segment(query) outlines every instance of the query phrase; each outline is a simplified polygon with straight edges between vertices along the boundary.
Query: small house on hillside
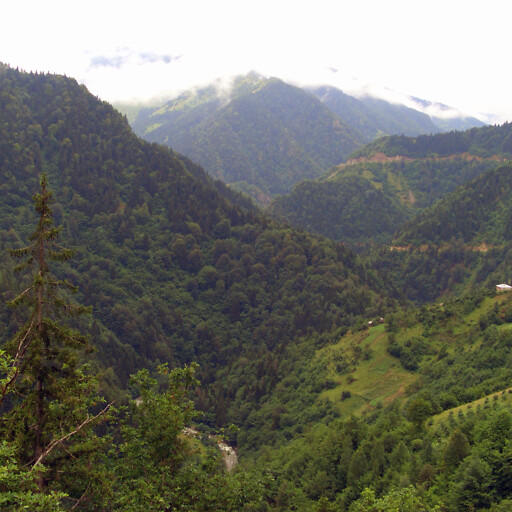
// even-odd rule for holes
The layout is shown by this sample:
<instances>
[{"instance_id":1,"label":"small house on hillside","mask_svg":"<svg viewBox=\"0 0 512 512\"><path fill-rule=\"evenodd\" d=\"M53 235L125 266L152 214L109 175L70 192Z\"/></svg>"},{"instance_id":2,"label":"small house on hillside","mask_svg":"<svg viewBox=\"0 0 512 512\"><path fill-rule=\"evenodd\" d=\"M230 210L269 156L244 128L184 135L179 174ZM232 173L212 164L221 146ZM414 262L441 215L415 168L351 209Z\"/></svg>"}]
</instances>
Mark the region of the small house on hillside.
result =
<instances>
[{"instance_id":1,"label":"small house on hillside","mask_svg":"<svg viewBox=\"0 0 512 512\"><path fill-rule=\"evenodd\" d=\"M496 285L496 291L499 292L505 292L510 291L512 290L512 286L511 286L507 284L500 284Z\"/></svg>"}]
</instances>

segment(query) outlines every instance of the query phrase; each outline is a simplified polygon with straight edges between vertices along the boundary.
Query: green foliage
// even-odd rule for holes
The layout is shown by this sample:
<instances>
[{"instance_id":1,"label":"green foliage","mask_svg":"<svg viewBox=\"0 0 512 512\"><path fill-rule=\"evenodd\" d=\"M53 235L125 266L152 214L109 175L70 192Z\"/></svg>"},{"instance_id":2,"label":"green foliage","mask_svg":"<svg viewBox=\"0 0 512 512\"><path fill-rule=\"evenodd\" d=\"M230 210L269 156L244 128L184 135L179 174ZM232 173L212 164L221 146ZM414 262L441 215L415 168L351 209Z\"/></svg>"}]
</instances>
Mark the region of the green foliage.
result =
<instances>
[{"instance_id":1,"label":"green foliage","mask_svg":"<svg viewBox=\"0 0 512 512\"><path fill-rule=\"evenodd\" d=\"M446 510L452 512L469 509L482 510L509 499L511 490L509 483L510 440L512 425L509 394L505 391L512 385L509 359L504 348L510 341L509 324L491 325L481 330L480 320L492 314L501 319L510 306L512 298L503 295L494 297L476 296L410 311L397 311L393 317L393 333L380 326L370 328L368 333L358 333L359 343L353 333L345 334L346 342L320 349L310 360L334 365L339 357L336 351L343 347L345 360L350 361L349 345L373 343L369 360L352 361L348 375L362 378L361 367L373 368L374 372L385 370L386 380L393 380L399 375L403 390L406 375L388 371L393 367L383 365L381 355L388 345L387 336L393 336L394 342L404 347L414 347L417 365L404 397L395 392L393 400L385 400L385 405L357 409L358 418L345 415L315 424L290 440L260 454L256 465L271 472L275 481L268 490L269 498L277 510L312 510L316 508L328 510ZM366 374L362 387L373 387L372 374ZM353 393L343 403L355 400L354 384L343 383ZM499 392L478 402L466 403L495 390ZM440 414L441 410L463 403L467 405ZM316 366L310 363L310 372Z\"/></svg>"},{"instance_id":2,"label":"green foliage","mask_svg":"<svg viewBox=\"0 0 512 512\"><path fill-rule=\"evenodd\" d=\"M470 448L468 440L464 433L460 429L456 429L451 435L445 448L444 457L445 463L447 467L453 469L457 467L460 462L469 454Z\"/></svg>"},{"instance_id":3,"label":"green foliage","mask_svg":"<svg viewBox=\"0 0 512 512\"><path fill-rule=\"evenodd\" d=\"M430 402L422 398L416 398L409 403L407 407L407 417L415 426L418 431L421 431L425 421L432 413L432 406Z\"/></svg>"},{"instance_id":4,"label":"green foliage","mask_svg":"<svg viewBox=\"0 0 512 512\"><path fill-rule=\"evenodd\" d=\"M196 414L188 393L190 388L198 384L195 378L196 365L182 368L169 371L165 365L160 368L159 381L150 377L147 370L141 370L131 378L131 384L138 395L123 414L120 425L119 440L109 454L109 464L115 477L109 491L108 510L128 512L175 510L197 511L220 510L234 511L239 510L252 500L259 501L261 483L257 480L251 482L242 475L232 476L222 472L214 458L204 460L191 450L191 441L182 433L183 429ZM157 391L162 384L166 388L161 394Z\"/></svg>"},{"instance_id":5,"label":"green foliage","mask_svg":"<svg viewBox=\"0 0 512 512\"><path fill-rule=\"evenodd\" d=\"M461 187L431 208L424 211L398 234L395 239L397 244L402 245L409 243L415 244L448 242L454 239L465 243L476 245L483 242L490 245L497 245L509 241L510 219L512 206L509 195L504 192L510 188L512 169L508 164L491 170L466 185Z\"/></svg>"},{"instance_id":6,"label":"green foliage","mask_svg":"<svg viewBox=\"0 0 512 512\"><path fill-rule=\"evenodd\" d=\"M29 304L28 321L0 354L1 420L2 443L0 447L0 510L61 511L65 509L81 510L158 511L173 509L196 511L217 510L239 510L251 501L258 502L261 495L261 485L258 480L248 481L243 477L234 478L221 472L215 459L193 458L183 431L196 413L189 395L191 388L199 385L194 376L197 365L169 371L167 365L159 366L160 386L166 380L167 388L162 394L158 392L159 382L151 377L148 370L141 370L129 381L139 396L122 415L110 416L112 434L99 436L92 429L101 419L106 420L110 404L94 416L94 411L103 400L96 395L96 379L87 375L85 367L78 366L78 357L87 345L85 337L59 324L61 310L73 313L85 312L83 308L71 305L58 293L67 282L53 279L48 260L67 261L71 253L57 244L58 229L53 228L52 195L43 176L40 193L33 198L39 218L37 229L31 237L33 245L13 251L14 256L28 258L18 268L25 269L34 264L36 269L32 284L11 302L14 306Z\"/></svg>"},{"instance_id":7,"label":"green foliage","mask_svg":"<svg viewBox=\"0 0 512 512\"><path fill-rule=\"evenodd\" d=\"M375 161L352 161L333 169L323 177L314 181L305 181L295 186L289 195L276 198L271 205L271 211L286 218L293 224L334 239L359 245L389 242L397 230L413 217L438 200L496 165L496 159L469 159L459 155L454 155L444 159L430 158L382 158Z\"/></svg>"},{"instance_id":8,"label":"green foliage","mask_svg":"<svg viewBox=\"0 0 512 512\"><path fill-rule=\"evenodd\" d=\"M410 213L402 206L397 198L377 187L364 177L356 175L350 175L339 180L303 181L297 185L289 195L276 197L271 206L271 212L275 215L284 217L292 224L336 240L355 243L374 242L382 242L388 239L395 229L409 218Z\"/></svg>"},{"instance_id":9,"label":"green foliage","mask_svg":"<svg viewBox=\"0 0 512 512\"><path fill-rule=\"evenodd\" d=\"M51 208L62 232L78 250L74 260L52 262L53 283L79 285L78 300L94 306L95 318L70 318L71 329L59 326L58 307L71 303L67 285L57 299L49 285L47 298L55 301L41 325L56 342L55 352L44 354L51 374L64 378L65 389L49 388L45 446L55 446L31 472L30 440L38 423L35 408L18 408L22 397L11 393L17 351L2 353L0 383L3 395L2 433L8 443L1 448L0 483L7 507L68 508L91 510L347 510L368 505L382 511L398 506L457 511L473 507L502 509L510 499L511 423L509 394L489 396L512 386L511 338L512 299L485 293L409 311L400 311L373 270L342 246L268 220L192 163L163 148L144 143L132 135L123 118L72 81L61 77L25 74L3 67L0 73L0 169L2 188L0 248L21 247L33 219L25 203L36 188L38 172L44 165L60 199ZM205 447L183 435L183 427L194 418L204 433L235 422L240 430L226 433L250 471L226 472L211 440L204 438ZM439 260L431 248L407 262L415 280L430 274L426 296L435 296L439 286L449 287L435 261L452 266L459 253L453 251ZM108 425L71 434L74 427L101 412L96 379L105 393L122 397L120 388L132 386L134 400L110 415ZM19 325L4 311L0 311L3 339L21 341ZM12 263L7 261L0 275L0 291L5 299L13 301ZM29 372L27 381L13 380L27 397L35 378ZM90 335L97 354L84 354L86 332ZM390 325L368 328L368 321L390 317ZM43 283L23 274L24 289ZM383 257L381 268L391 277L390 262ZM414 371L403 367L404 360L414 360ZM373 187L381 176L367 176ZM30 249L17 252L30 258ZM41 353L33 352L34 365Z\"/></svg>"},{"instance_id":10,"label":"green foliage","mask_svg":"<svg viewBox=\"0 0 512 512\"><path fill-rule=\"evenodd\" d=\"M19 512L29 510L35 512L62 512L65 510L61 506L61 500L66 497L65 493L52 491L46 494L40 494L37 483L38 474L26 468L22 468L16 459L14 446L10 445L4 440L0 445L0 510L7 512Z\"/></svg>"},{"instance_id":11,"label":"green foliage","mask_svg":"<svg viewBox=\"0 0 512 512\"><path fill-rule=\"evenodd\" d=\"M6 375L2 380L1 419L0 428L7 447L16 455L18 463L29 467L33 482L37 482L37 490L47 496L49 505L57 501L71 473L76 485L69 497L80 501L85 489L95 487L88 482L81 488L81 476L87 472L84 465L93 463L99 442L90 429L110 406L94 416L89 413L103 400L97 394L97 379L87 375L87 368L79 364L79 358L88 348L87 339L81 334L68 328L61 323L63 318L87 312L86 308L72 304L63 295L63 290L73 289L66 280L56 280L50 272L49 261L67 262L73 253L56 243L60 230L53 227L52 194L47 188L47 179L43 174L40 193L34 195L34 204L38 217L38 226L30 238L33 243L26 247L12 251L13 256L26 259L16 269L24 270L34 266L32 281L10 304L15 307L26 306L25 323L12 339L5 345L8 356L2 361Z\"/></svg>"},{"instance_id":12,"label":"green foliage","mask_svg":"<svg viewBox=\"0 0 512 512\"><path fill-rule=\"evenodd\" d=\"M472 180L496 167L499 155L506 158L512 153L503 150L509 138L510 126L506 124L501 127L489 127L414 138L397 136L380 139L354 154L354 159L333 169L321 179L299 183L290 194L275 199L270 207L272 212L288 219L291 223L333 239L352 243L356 245L389 242L398 229L403 233L394 237L394 244L403 247L411 244L450 242L454 240L501 243L507 238L508 214L507 197L501 192L508 188L506 171L485 174L478 182L467 184ZM430 209L423 210L452 192L451 196ZM410 220L419 213L418 219Z\"/></svg>"},{"instance_id":13,"label":"green foliage","mask_svg":"<svg viewBox=\"0 0 512 512\"><path fill-rule=\"evenodd\" d=\"M418 494L415 488L411 486L403 489L393 491L380 498L376 497L374 492L370 489L365 489L362 494L360 499L350 506L349 512L393 512L397 511L404 512L433 512L441 510L437 505L433 507L425 502Z\"/></svg>"},{"instance_id":14,"label":"green foliage","mask_svg":"<svg viewBox=\"0 0 512 512\"><path fill-rule=\"evenodd\" d=\"M71 262L55 263L55 276L78 287L77 300L93 307L95 320L75 319L73 324L89 335L96 352L91 362L99 377L101 390L111 398L121 398L120 389L128 385L129 375L144 367L154 370L162 362L176 368L196 360L200 365L199 376L204 387L196 396L201 421L211 429L234 423L242 427L251 425L246 403L254 403L253 414L270 406L270 396L293 359L287 348L310 339L319 344L326 343L331 335L354 324L360 315L378 315L392 307L379 278L342 246L272 222L219 182L212 182L198 166L160 146L148 144L134 136L124 118L105 103L100 102L72 80L52 75L25 74L7 68L0 73L3 106L0 110L2 125L0 140L6 150L0 153L2 182L9 187L1 204L0 247L20 247L32 218L25 205L37 184L36 173L44 165L59 200L53 206L56 220L63 225L62 233L77 252ZM17 327L6 311L1 311L4 340L14 335ZM266 443L265 432L252 429L250 446L256 447ZM0 286L5 298L13 298L7 270ZM12 150L18 143L23 159ZM304 355L297 354L299 368Z\"/></svg>"}]
</instances>

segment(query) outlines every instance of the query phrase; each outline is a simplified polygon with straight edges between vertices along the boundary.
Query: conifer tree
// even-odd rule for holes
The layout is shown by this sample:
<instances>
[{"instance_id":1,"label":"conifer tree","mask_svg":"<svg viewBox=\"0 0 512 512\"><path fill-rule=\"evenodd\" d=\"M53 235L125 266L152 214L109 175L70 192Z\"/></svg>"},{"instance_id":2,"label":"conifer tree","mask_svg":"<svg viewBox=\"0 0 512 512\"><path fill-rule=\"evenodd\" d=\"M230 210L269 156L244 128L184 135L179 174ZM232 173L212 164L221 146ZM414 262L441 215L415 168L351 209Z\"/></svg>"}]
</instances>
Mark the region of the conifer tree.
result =
<instances>
[{"instance_id":1,"label":"conifer tree","mask_svg":"<svg viewBox=\"0 0 512 512\"><path fill-rule=\"evenodd\" d=\"M31 269L33 273L30 284L9 304L13 307L22 308L26 319L23 325L5 348L10 364L0 383L0 426L4 440L13 446L20 466L30 467L40 493L47 493L54 489L66 491L66 475L72 475L73 489L81 499L84 493L78 489L80 474L85 471L83 461L91 456L97 446L97 440L92 432L92 426L109 409L110 403L96 414L90 412L102 401L96 395L97 381L87 374L80 360L90 348L88 338L62 324L63 318L89 312L88 308L70 303L65 290L73 292L75 288L66 280L57 279L50 271L50 262L65 262L73 256L72 251L57 244L61 228L54 227L51 208L52 194L48 189L47 178L43 175L40 184L40 192L34 196L34 204L38 217L38 223L28 246L10 251L12 255L22 261L15 269L21 271Z\"/></svg>"}]
</instances>

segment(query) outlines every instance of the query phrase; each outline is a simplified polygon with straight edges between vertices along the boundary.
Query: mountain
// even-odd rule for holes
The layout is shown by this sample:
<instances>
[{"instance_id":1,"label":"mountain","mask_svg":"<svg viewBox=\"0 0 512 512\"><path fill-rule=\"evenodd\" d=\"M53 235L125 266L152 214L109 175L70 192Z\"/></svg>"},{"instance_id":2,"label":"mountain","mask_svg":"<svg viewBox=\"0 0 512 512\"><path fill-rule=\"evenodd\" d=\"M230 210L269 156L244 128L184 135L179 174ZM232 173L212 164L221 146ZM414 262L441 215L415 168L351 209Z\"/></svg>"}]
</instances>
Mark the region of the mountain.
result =
<instances>
[{"instance_id":1,"label":"mountain","mask_svg":"<svg viewBox=\"0 0 512 512\"><path fill-rule=\"evenodd\" d=\"M447 194L510 157L510 125L498 127L475 128L465 132L454 132L414 137L396 136L384 137L356 151L348 162L334 168L323 177L314 181L306 181L295 186L290 194L275 198L270 207L270 211L307 230L338 240L356 244L380 243L389 242L396 230L422 210Z\"/></svg>"},{"instance_id":2,"label":"mountain","mask_svg":"<svg viewBox=\"0 0 512 512\"><path fill-rule=\"evenodd\" d=\"M427 306L416 310L401 310L388 317L385 322L352 332L311 354L309 368L303 373L318 375L332 384L318 395L317 404L330 403L340 412L340 418L317 423L314 428L273 450L263 451L257 461L262 473L271 472L272 481L270 497L275 508L281 510L347 510L351 512L398 510L443 510L459 512L472 508L478 510L509 510L511 497L508 476L512 428L512 361L510 352L512 309L512 295L493 296L492 292ZM286 430L287 411L281 411L278 420Z\"/></svg>"},{"instance_id":3,"label":"mountain","mask_svg":"<svg viewBox=\"0 0 512 512\"><path fill-rule=\"evenodd\" d=\"M295 182L319 176L325 169L346 159L351 152L364 142L358 131L336 116L317 99L303 90L276 79L264 79L252 74L237 79L228 98L220 97L212 87L186 93L158 109L142 110L133 124L135 132L152 142L164 143L202 165L212 175L251 195L261 202L267 202L272 195L289 191Z\"/></svg>"},{"instance_id":4,"label":"mountain","mask_svg":"<svg viewBox=\"0 0 512 512\"><path fill-rule=\"evenodd\" d=\"M394 286L342 245L275 222L220 182L213 181L199 166L167 148L142 141L133 134L124 117L73 80L62 76L23 73L0 65L0 251L3 264L0 273L0 295L7 301L23 289L29 276L15 274L6 249L24 246L37 218L30 204L42 170L46 171L55 199L52 206L63 244L77 249L71 262L54 262L56 274L79 286L77 302L93 305L93 319L76 319L73 326L89 336L95 349L89 361L105 395L123 398L120 388L137 398L137 382L143 397L122 411L124 423L104 426L113 428L103 440L101 464L97 467L91 440L79 435L77 453L88 460L79 473L59 473L58 482L71 480L72 500L62 499L68 509L95 511L94 493L111 501L108 510L258 510L262 512L399 510L496 511L510 509L512 345L512 295L484 291L416 308L401 308L393 298ZM449 208L475 216L482 227L461 231L461 244L486 240L498 246L506 236L510 166L506 164L479 176L463 194L459 188L443 206L442 214L453 224ZM28 509L63 510L54 504L59 497L24 487L32 474L16 464L17 455L4 440L1 452L2 498L8 505L21 496L32 500ZM224 429L221 435L236 446L243 463L231 478L206 455L216 442L204 434L204 442L185 439L183 428L193 411L181 379L187 380L200 415L194 419L203 434L234 423L240 430ZM418 267L431 286L442 281L435 254L459 254L433 245L415 253L431 259L429 270ZM200 385L186 372L169 372L175 382L162 395L157 393L168 370L193 361L199 362ZM0 307L1 344L19 329L18 319L4 306ZM510 264L510 255L493 256L489 247L486 264ZM469 255L451 263L453 277ZM135 380L128 381L128 374L143 367ZM443 219L432 206L428 216ZM407 254L407 250L385 251L390 254Z\"/></svg>"},{"instance_id":5,"label":"mountain","mask_svg":"<svg viewBox=\"0 0 512 512\"><path fill-rule=\"evenodd\" d=\"M441 103L429 101L412 96L409 96L408 99L415 109L425 113L430 117L436 126L444 132L456 130L461 131L476 127L484 127L485 123L474 117L466 115L451 107Z\"/></svg>"},{"instance_id":6,"label":"mountain","mask_svg":"<svg viewBox=\"0 0 512 512\"><path fill-rule=\"evenodd\" d=\"M373 142L356 151L351 155L351 159L363 158L368 159L380 154L390 157L427 158L439 158L467 154L479 158L497 158L508 159L512 157L512 126L509 122L502 125L489 126L474 128L464 131L454 131L447 133L428 135L420 135L416 137L408 137L397 135L384 137Z\"/></svg>"},{"instance_id":7,"label":"mountain","mask_svg":"<svg viewBox=\"0 0 512 512\"><path fill-rule=\"evenodd\" d=\"M508 164L494 168L465 185L460 186L453 192L419 214L414 220L402 227L395 237L393 242L399 244L449 243L453 239L467 244L478 245L483 244L496 246L510 242L512 233L512 197L509 192L512 188L512 166Z\"/></svg>"},{"instance_id":8,"label":"mountain","mask_svg":"<svg viewBox=\"0 0 512 512\"><path fill-rule=\"evenodd\" d=\"M0 274L0 294L7 300L20 288L6 249L25 246L34 222L30 198L38 189L39 172L45 170L56 200L53 206L56 223L64 225L60 239L77 251L71 263L57 265L56 272L80 288L76 300L94 308L93 320L77 324L92 338L96 351L92 364L101 376L104 394L116 395L127 386L129 375L141 367L153 370L161 363L177 366L198 361L202 386L195 391L203 423L214 429L232 422L247 428L239 443L240 450L265 443L265 437L251 427L251 419L286 374L285 367L307 356L296 348L313 343L324 344L332 336L361 321L361 316L383 314L395 303L380 278L359 262L358 258L342 246L274 222L220 182L215 182L197 165L164 147L143 141L134 135L123 116L71 79L56 75L28 74L5 67L0 70L0 168L2 195L0 203L0 249L4 265ZM18 326L4 305L0 311L2 340L8 339Z\"/></svg>"},{"instance_id":9,"label":"mountain","mask_svg":"<svg viewBox=\"0 0 512 512\"><path fill-rule=\"evenodd\" d=\"M134 118L134 108L124 105L123 109L129 114L134 131L147 140L167 145L202 165L210 174L247 193L261 203L267 204L272 196L290 192L293 185L300 181L318 177L327 169L346 160L350 152L382 135L397 134L414 135L439 132L441 128L426 114L412 108L371 97L354 98L331 86L300 89L277 79L266 79L254 73L236 78L230 89L219 83L186 92L162 106L138 110L138 115Z\"/></svg>"},{"instance_id":10,"label":"mountain","mask_svg":"<svg viewBox=\"0 0 512 512\"><path fill-rule=\"evenodd\" d=\"M365 138L365 142L369 142L383 135L400 134L412 136L424 133L435 133L440 131L439 127L432 121L428 115L403 105L393 104L381 99L368 96L357 98L346 94L331 85L307 89L333 111L338 117L359 130Z\"/></svg>"},{"instance_id":11,"label":"mountain","mask_svg":"<svg viewBox=\"0 0 512 512\"><path fill-rule=\"evenodd\" d=\"M422 303L444 297L461 295L471 289L492 288L498 284L510 281L512 274L510 262L512 251L510 227L512 219L512 205L509 192L512 182L512 166L508 163L489 170L465 185L461 186L402 226L395 235L390 247L378 249L371 253L369 264L385 273L390 279L409 299Z\"/></svg>"},{"instance_id":12,"label":"mountain","mask_svg":"<svg viewBox=\"0 0 512 512\"><path fill-rule=\"evenodd\" d=\"M378 166L359 166L350 167L343 175L330 177L312 181L304 181L296 185L290 194L276 197L268 208L272 214L308 231L357 246L361 244L376 243L383 243L389 240L396 229L411 217L413 208L407 198L402 199L403 189L389 188L386 178L386 170ZM398 182L405 190L405 185Z\"/></svg>"}]
</instances>

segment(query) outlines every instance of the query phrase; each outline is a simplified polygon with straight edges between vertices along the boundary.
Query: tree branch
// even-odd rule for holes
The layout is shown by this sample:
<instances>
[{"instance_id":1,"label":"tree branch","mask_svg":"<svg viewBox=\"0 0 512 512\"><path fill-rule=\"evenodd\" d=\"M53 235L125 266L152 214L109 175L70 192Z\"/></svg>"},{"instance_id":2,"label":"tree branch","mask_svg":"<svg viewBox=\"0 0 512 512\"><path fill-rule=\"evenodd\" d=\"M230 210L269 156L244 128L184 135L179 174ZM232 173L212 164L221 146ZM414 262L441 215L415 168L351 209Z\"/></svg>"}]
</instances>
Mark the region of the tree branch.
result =
<instances>
[{"instance_id":1,"label":"tree branch","mask_svg":"<svg viewBox=\"0 0 512 512\"><path fill-rule=\"evenodd\" d=\"M53 440L44 450L31 468L31 472L38 465L42 462L42 460L50 454L56 446L62 443L78 432L84 427L106 413L110 408L114 402L110 402L105 408L93 417L89 417L85 420L72 431L62 437L58 439Z\"/></svg>"},{"instance_id":2,"label":"tree branch","mask_svg":"<svg viewBox=\"0 0 512 512\"><path fill-rule=\"evenodd\" d=\"M27 330L25 334L20 340L18 344L17 351L12 363L12 367L14 370L11 377L2 387L0 391L0 408L3 403L9 387L14 383L18 376L20 367L20 362L24 355L28 346L28 344L24 346L25 341L31 332L34 324L34 317L33 317L30 325Z\"/></svg>"}]
</instances>

